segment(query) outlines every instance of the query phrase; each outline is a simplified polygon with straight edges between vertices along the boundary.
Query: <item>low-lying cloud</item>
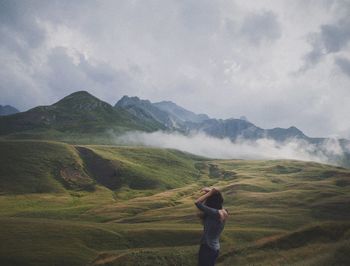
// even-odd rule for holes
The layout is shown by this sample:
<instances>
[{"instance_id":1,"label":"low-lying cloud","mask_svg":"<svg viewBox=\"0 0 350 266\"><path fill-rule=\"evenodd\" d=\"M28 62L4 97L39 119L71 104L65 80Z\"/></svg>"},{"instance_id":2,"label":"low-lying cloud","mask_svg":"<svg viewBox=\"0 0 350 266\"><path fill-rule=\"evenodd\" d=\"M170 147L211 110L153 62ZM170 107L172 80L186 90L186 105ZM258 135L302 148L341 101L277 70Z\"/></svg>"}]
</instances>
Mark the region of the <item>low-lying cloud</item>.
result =
<instances>
[{"instance_id":1,"label":"low-lying cloud","mask_svg":"<svg viewBox=\"0 0 350 266\"><path fill-rule=\"evenodd\" d=\"M117 144L139 145L163 148L171 148L211 158L222 159L291 159L336 164L338 159L343 155L343 151L338 141L334 139L328 140L319 145L311 144L304 140L296 139L290 139L282 143L277 142L271 139L266 139L250 140L240 139L233 142L227 138L222 139L209 136L203 133L193 133L189 135L183 135L179 133L159 131L151 133L133 131L114 138Z\"/></svg>"}]
</instances>

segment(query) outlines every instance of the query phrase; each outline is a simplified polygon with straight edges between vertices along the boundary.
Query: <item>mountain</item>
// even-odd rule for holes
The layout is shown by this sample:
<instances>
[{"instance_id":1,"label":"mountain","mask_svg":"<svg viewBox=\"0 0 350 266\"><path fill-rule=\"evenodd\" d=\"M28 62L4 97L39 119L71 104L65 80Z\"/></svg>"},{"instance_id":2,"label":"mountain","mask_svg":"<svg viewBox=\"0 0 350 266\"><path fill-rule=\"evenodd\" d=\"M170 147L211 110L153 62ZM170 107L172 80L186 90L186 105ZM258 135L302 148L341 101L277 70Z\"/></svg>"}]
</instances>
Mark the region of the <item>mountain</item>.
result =
<instances>
[{"instance_id":1,"label":"mountain","mask_svg":"<svg viewBox=\"0 0 350 266\"><path fill-rule=\"evenodd\" d=\"M211 136L219 138L230 138L231 140L235 140L239 137L250 139L255 139L264 137L264 130L257 127L253 124L244 120L230 118L232 119L221 120L223 119L210 119L206 120L201 123L187 123L188 131L192 131L203 132Z\"/></svg>"},{"instance_id":2,"label":"mountain","mask_svg":"<svg viewBox=\"0 0 350 266\"><path fill-rule=\"evenodd\" d=\"M165 101L154 103L152 103L148 100L142 100L137 97L133 97L123 96L114 106L123 108L132 114L140 118L148 120L149 119L153 119L163 124L167 129L174 130L174 129L182 131L186 129L186 123L200 123L210 118L204 114L196 114L179 106L174 103L170 101Z\"/></svg>"},{"instance_id":3,"label":"mountain","mask_svg":"<svg viewBox=\"0 0 350 266\"><path fill-rule=\"evenodd\" d=\"M162 124L165 127L162 129L171 128L176 128L176 123L169 115L169 114L163 111L156 107L148 100L142 100L137 97L132 97L124 96L115 104L115 108L122 108L133 115L145 121L156 121Z\"/></svg>"},{"instance_id":4,"label":"mountain","mask_svg":"<svg viewBox=\"0 0 350 266\"><path fill-rule=\"evenodd\" d=\"M196 114L190 111L185 109L170 101L160 101L162 102L153 103L153 105L166 112L170 115L175 118L179 121L186 122L200 123L210 118L205 114Z\"/></svg>"},{"instance_id":5,"label":"mountain","mask_svg":"<svg viewBox=\"0 0 350 266\"><path fill-rule=\"evenodd\" d=\"M278 128L269 129L265 130L267 138L271 138L277 141L284 141L290 138L294 138L299 139L309 140L310 138L305 135L302 131L298 129L294 126L292 126L286 129L277 127Z\"/></svg>"},{"instance_id":6,"label":"mountain","mask_svg":"<svg viewBox=\"0 0 350 266\"><path fill-rule=\"evenodd\" d=\"M228 138L233 141L234 141L240 138L251 140L256 140L260 138L269 138L278 141L282 142L288 139L292 138L308 140L310 139L301 131L293 126L286 129L282 128L264 129L256 126L252 123L246 120L230 118L225 120L219 119L208 119L200 123L187 123L187 131L194 131L203 132L211 136L221 138Z\"/></svg>"},{"instance_id":7,"label":"mountain","mask_svg":"<svg viewBox=\"0 0 350 266\"><path fill-rule=\"evenodd\" d=\"M2 116L14 114L19 112L19 110L18 110L14 107L9 105L5 105L5 106L0 105L0 116Z\"/></svg>"},{"instance_id":8,"label":"mountain","mask_svg":"<svg viewBox=\"0 0 350 266\"><path fill-rule=\"evenodd\" d=\"M309 145L310 154L320 154L327 157L329 162L348 167L350 166L350 152L349 154L350 141L345 139L339 140L324 138L313 138L306 135L300 130L294 126L287 128L282 128L278 127L270 129L264 129L257 126L250 122L246 117L225 119L214 119L202 114L198 115L181 107L170 101L164 101L156 103L152 103L147 100L142 100L137 97L131 97L125 96L114 106L122 108L143 120L153 119L163 124L166 129L170 131L178 131L185 134L202 133L217 138L229 138L232 142L244 140L255 141L261 139L269 139L275 141L280 144L294 140L302 141L305 145Z\"/></svg>"},{"instance_id":9,"label":"mountain","mask_svg":"<svg viewBox=\"0 0 350 266\"><path fill-rule=\"evenodd\" d=\"M282 142L288 139L293 138L308 140L311 139L294 126L286 129L282 128L263 129L256 126L244 117L237 119L232 118L223 120L224 119L214 119L205 114L196 114L170 101L164 101L152 103L148 100L144 100L134 97L123 96L115 105L115 107L119 107L124 109L134 116L136 116L144 121L155 120L162 124L167 130L179 130L183 132L203 132L211 136L221 138L228 138L234 141L239 138L254 140L261 138L270 138L276 141Z\"/></svg>"},{"instance_id":10,"label":"mountain","mask_svg":"<svg viewBox=\"0 0 350 266\"><path fill-rule=\"evenodd\" d=\"M85 91L79 91L69 95L49 106L39 106L24 112L0 117L0 137L24 139L46 139L57 140L79 144L115 144L115 137L129 131L140 131L151 132L159 130L176 131L185 134L200 132L218 138L228 138L232 141L241 140L255 140L266 138L279 142L284 142L294 139L303 141L307 144L311 144L310 148L315 154L320 153L330 159L330 161L346 167L350 166L350 155L349 151L350 141L345 139L339 140L324 138L312 138L306 135L296 127L264 129L255 125L242 116L240 120L234 118L226 119L215 119L203 114L196 114L169 101L164 101L155 103L135 97L124 96L113 106L99 99Z\"/></svg>"},{"instance_id":11,"label":"mountain","mask_svg":"<svg viewBox=\"0 0 350 266\"><path fill-rule=\"evenodd\" d=\"M138 117L131 114L122 108L114 107L107 103L102 101L85 91L79 91L69 95L52 105L46 106L39 106L24 112L6 116L0 117L0 135L16 135L33 137L38 136L45 138L56 138L60 136L66 137L70 135L74 135L79 137L79 135L92 136L99 134L103 134L107 131L112 130L117 133L132 130L152 131L164 128L162 124L153 120L145 121Z\"/></svg>"},{"instance_id":12,"label":"mountain","mask_svg":"<svg viewBox=\"0 0 350 266\"><path fill-rule=\"evenodd\" d=\"M135 97L124 96L113 106L99 99L85 91L79 91L69 95L49 106L39 106L24 112L0 117L0 135L22 136L33 138L65 139L73 135L79 138L82 135L88 135L95 136L111 130L118 134L126 131L135 130L148 131L165 130L187 132L203 132L211 136L221 138L229 138L233 141L239 138L254 140L261 138L270 138L280 142L292 138L311 140L294 126L287 129L280 128L262 129L245 119L212 119L204 114L196 114L170 101L163 101L155 103Z\"/></svg>"}]
</instances>

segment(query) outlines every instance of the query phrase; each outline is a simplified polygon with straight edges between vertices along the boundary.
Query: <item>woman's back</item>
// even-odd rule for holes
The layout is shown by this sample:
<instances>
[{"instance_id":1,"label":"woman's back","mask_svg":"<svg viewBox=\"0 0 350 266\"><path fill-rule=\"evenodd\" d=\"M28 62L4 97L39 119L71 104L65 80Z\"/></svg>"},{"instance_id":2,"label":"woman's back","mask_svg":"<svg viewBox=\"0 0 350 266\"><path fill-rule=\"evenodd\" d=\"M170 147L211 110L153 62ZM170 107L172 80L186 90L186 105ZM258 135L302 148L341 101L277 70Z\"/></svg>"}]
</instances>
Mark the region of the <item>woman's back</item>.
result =
<instances>
[{"instance_id":1,"label":"woman's back","mask_svg":"<svg viewBox=\"0 0 350 266\"><path fill-rule=\"evenodd\" d=\"M219 241L220 235L223 230L225 225L225 221L221 221L220 217L219 210L208 207L201 203L196 203L197 207L204 212L203 226L203 234L200 243L202 244L206 244L211 248L215 250L219 250L220 249L220 245Z\"/></svg>"},{"instance_id":2,"label":"woman's back","mask_svg":"<svg viewBox=\"0 0 350 266\"><path fill-rule=\"evenodd\" d=\"M214 188L211 189L207 188L201 189L206 193L199 198L194 202L198 209L202 211L201 217L203 220L203 234L200 243L201 243L200 248L198 254L198 266L211 266L215 265L216 258L218 257L220 248L220 244L219 240L221 232L223 231L228 214L226 210L222 208L223 198L221 194L218 190Z\"/></svg>"}]
</instances>

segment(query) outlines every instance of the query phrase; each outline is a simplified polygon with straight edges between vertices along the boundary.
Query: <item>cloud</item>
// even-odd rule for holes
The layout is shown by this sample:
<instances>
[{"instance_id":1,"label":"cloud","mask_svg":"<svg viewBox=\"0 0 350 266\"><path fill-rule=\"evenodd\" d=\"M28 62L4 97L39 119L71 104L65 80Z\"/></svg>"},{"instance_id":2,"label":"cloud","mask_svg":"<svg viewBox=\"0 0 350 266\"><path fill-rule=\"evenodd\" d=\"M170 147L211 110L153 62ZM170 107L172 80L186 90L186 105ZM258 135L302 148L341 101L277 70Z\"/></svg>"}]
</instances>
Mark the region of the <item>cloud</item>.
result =
<instances>
[{"instance_id":1,"label":"cloud","mask_svg":"<svg viewBox=\"0 0 350 266\"><path fill-rule=\"evenodd\" d=\"M44 70L38 73L43 81L48 83L47 85L51 90L53 94L55 93L60 98L72 92L80 90L85 90L89 88L93 88L99 92L94 94L99 97L105 98L112 93L114 89L122 88L125 93L132 88L137 85L128 72L121 70L117 70L105 62L93 61L88 60L84 55L76 52L74 53L75 57L69 54L69 51L65 48L61 47L57 47L52 50L48 57Z\"/></svg>"},{"instance_id":2,"label":"cloud","mask_svg":"<svg viewBox=\"0 0 350 266\"><path fill-rule=\"evenodd\" d=\"M344 73L350 77L350 60L346 59L348 58L343 58L339 57L335 59L335 63L338 65L343 72Z\"/></svg>"},{"instance_id":3,"label":"cloud","mask_svg":"<svg viewBox=\"0 0 350 266\"><path fill-rule=\"evenodd\" d=\"M226 138L221 139L212 137L202 133L194 133L187 136L177 133L168 133L160 131L149 133L134 131L136 132L129 132L121 136L112 136L116 144L141 145L164 148L169 148L176 149L203 156L210 158L223 159L291 159L336 164L338 158L343 155L343 151L336 139L327 140L319 146L312 145L302 140L290 139L282 143L277 142L271 139L260 139L253 141L241 139L233 142Z\"/></svg>"},{"instance_id":4,"label":"cloud","mask_svg":"<svg viewBox=\"0 0 350 266\"><path fill-rule=\"evenodd\" d=\"M308 40L312 48L312 50L306 54L304 58L306 62L305 69L306 69L320 62L321 59L325 56L338 53L346 49L350 41L350 4L345 2L339 1L337 6L333 7L337 10L338 15L335 20L330 23L320 25L319 32L310 33Z\"/></svg>"},{"instance_id":5,"label":"cloud","mask_svg":"<svg viewBox=\"0 0 350 266\"><path fill-rule=\"evenodd\" d=\"M259 45L261 41L273 41L281 37L281 29L277 19L277 15L270 11L264 11L260 13L249 14L245 17L243 21L242 25L240 29L240 34L247 38L251 42L257 45Z\"/></svg>"},{"instance_id":6,"label":"cloud","mask_svg":"<svg viewBox=\"0 0 350 266\"><path fill-rule=\"evenodd\" d=\"M44 28L40 24L34 14L30 2L22 2L6 0L2 0L0 4L0 46L15 54L21 59L26 61L30 60L31 51L39 47L45 40L46 35Z\"/></svg>"},{"instance_id":7,"label":"cloud","mask_svg":"<svg viewBox=\"0 0 350 266\"><path fill-rule=\"evenodd\" d=\"M22 110L39 105L51 104L74 90L86 90L100 98L113 104L124 95L136 96L153 101L170 100L196 113L207 113L210 117L223 118L246 116L256 125L265 128L296 126L310 136L323 136L336 135L350 138L350 125L345 114L349 113L350 79L346 72L346 62L341 59L349 58L349 9L346 1L311 1L297 0L290 3L276 0L249 1L211 0L196 1L150 0L120 1L68 0L38 1L2 0L0 4L0 59L3 64L0 75L0 89L2 104L10 104ZM303 71L297 75L290 74L306 66L309 71Z\"/></svg>"}]
</instances>

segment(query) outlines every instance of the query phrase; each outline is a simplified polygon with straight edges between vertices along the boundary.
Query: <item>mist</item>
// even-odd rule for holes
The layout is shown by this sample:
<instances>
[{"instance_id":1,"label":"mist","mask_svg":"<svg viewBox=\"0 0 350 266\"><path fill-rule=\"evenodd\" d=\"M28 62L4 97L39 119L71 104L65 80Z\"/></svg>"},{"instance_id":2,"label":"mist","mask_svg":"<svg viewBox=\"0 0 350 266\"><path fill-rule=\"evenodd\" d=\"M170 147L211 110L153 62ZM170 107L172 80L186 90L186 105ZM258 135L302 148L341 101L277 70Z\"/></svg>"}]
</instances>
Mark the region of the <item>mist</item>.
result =
<instances>
[{"instance_id":1,"label":"mist","mask_svg":"<svg viewBox=\"0 0 350 266\"><path fill-rule=\"evenodd\" d=\"M331 164L337 164L336 159L343 155L343 150L336 139L332 139L325 141L320 145L311 144L304 140L296 139L290 139L282 143L266 138L255 140L238 139L234 142L227 138L217 138L209 136L203 133L193 133L189 135L183 135L179 133L170 133L162 131L158 131L151 133L133 131L120 136L113 137L116 144L133 145L139 145L163 148L171 148L210 158L221 159L289 159L308 161L312 161Z\"/></svg>"}]
</instances>

